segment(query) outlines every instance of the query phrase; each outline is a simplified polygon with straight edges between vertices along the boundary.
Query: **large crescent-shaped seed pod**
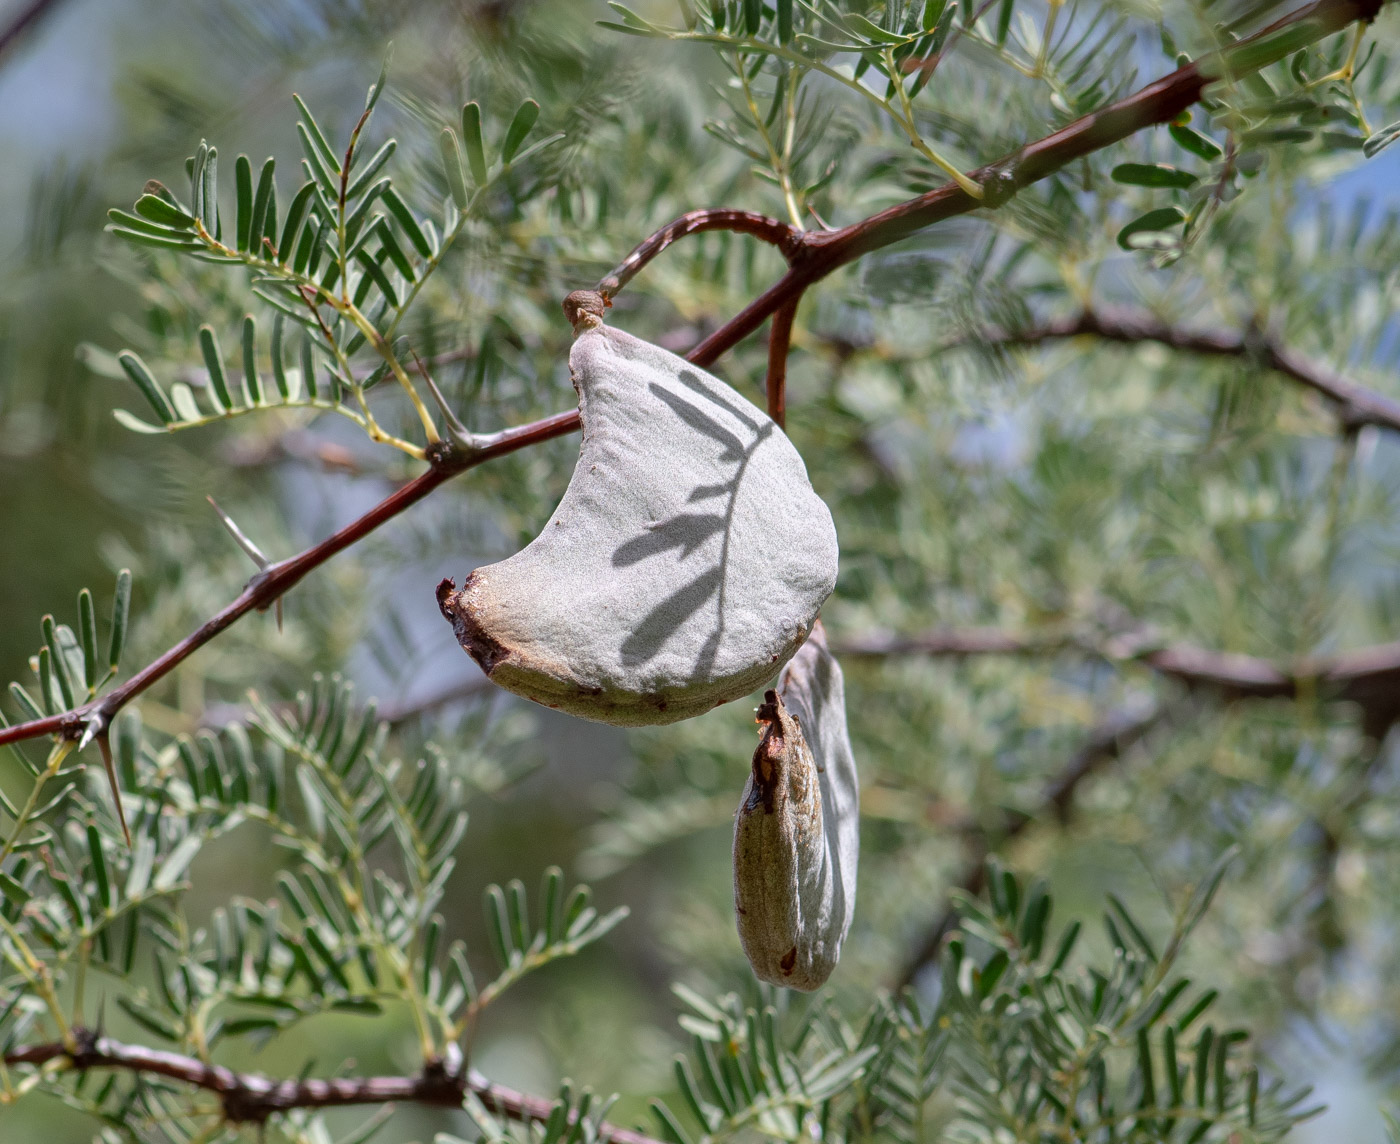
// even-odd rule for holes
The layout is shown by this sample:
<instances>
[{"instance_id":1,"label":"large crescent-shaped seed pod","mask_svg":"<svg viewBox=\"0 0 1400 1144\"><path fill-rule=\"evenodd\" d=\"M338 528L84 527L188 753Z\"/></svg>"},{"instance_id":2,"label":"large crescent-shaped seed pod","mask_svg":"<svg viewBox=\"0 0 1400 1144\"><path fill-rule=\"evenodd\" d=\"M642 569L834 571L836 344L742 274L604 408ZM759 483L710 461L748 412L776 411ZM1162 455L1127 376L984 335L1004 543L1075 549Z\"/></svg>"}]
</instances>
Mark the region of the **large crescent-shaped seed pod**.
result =
<instances>
[{"instance_id":1,"label":"large crescent-shaped seed pod","mask_svg":"<svg viewBox=\"0 0 1400 1144\"><path fill-rule=\"evenodd\" d=\"M734 843L735 907L740 942L757 977L773 984L811 992L823 984L834 970L854 912L859 842L859 782L846 724L843 677L818 624L809 640L785 668L777 691L769 690L757 716L764 726L736 819Z\"/></svg>"},{"instance_id":2,"label":"large crescent-shaped seed pod","mask_svg":"<svg viewBox=\"0 0 1400 1144\"><path fill-rule=\"evenodd\" d=\"M773 421L721 380L656 346L601 324L602 298L579 291L565 303L578 335L569 358L584 430L580 456L569 487L539 537L508 560L473 570L459 590L447 579L438 588L438 601L462 645L498 685L532 700L593 720L624 725L657 724L685 719L749 693L774 675L802 644L836 579L838 550L831 514L812 488L800 455Z\"/></svg>"}]
</instances>

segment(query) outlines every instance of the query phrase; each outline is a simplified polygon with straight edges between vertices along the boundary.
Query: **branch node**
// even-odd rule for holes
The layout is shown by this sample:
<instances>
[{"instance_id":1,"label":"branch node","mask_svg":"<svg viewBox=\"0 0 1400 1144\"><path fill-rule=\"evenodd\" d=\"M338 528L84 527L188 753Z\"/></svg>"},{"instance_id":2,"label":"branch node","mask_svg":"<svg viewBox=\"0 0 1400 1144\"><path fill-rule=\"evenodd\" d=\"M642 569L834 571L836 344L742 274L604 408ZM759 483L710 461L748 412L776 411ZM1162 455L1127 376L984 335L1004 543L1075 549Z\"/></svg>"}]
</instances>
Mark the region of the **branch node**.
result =
<instances>
[{"instance_id":1,"label":"branch node","mask_svg":"<svg viewBox=\"0 0 1400 1144\"><path fill-rule=\"evenodd\" d=\"M588 290L575 290L566 296L562 304L564 313L576 335L603 324L604 311L612 305L606 295L600 291Z\"/></svg>"},{"instance_id":2,"label":"branch node","mask_svg":"<svg viewBox=\"0 0 1400 1144\"><path fill-rule=\"evenodd\" d=\"M1003 205L1015 196L1019 188L1015 174L1011 164L999 164L987 171L981 182L983 193L979 206L994 209Z\"/></svg>"},{"instance_id":3,"label":"branch node","mask_svg":"<svg viewBox=\"0 0 1400 1144\"><path fill-rule=\"evenodd\" d=\"M248 1123L263 1124L268 1120L274 1110L264 1094L256 1092L241 1082L233 1088L220 1094L224 1118L231 1123Z\"/></svg>"}]
</instances>

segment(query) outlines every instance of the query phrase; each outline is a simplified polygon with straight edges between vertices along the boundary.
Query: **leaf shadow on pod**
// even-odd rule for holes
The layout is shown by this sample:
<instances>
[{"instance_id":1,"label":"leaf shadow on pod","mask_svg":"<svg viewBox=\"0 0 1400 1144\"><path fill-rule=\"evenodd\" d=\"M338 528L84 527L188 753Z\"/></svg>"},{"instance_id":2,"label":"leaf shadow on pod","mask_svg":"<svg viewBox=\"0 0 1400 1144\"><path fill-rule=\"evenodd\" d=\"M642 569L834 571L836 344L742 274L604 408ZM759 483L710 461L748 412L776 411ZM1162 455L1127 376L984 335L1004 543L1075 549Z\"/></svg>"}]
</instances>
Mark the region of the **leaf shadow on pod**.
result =
<instances>
[{"instance_id":1,"label":"leaf shadow on pod","mask_svg":"<svg viewBox=\"0 0 1400 1144\"><path fill-rule=\"evenodd\" d=\"M683 385L730 413L752 435L747 444L696 404L652 381L647 388L688 426L722 445L719 460L736 464L732 477L727 482L696 486L687 497L687 503L726 497L725 513L681 513L652 525L646 533L619 546L613 554L613 566L623 567L677 548L680 560L690 556L716 534L722 539L716 563L655 607L623 641L621 649L623 663L631 667L643 664L655 657L686 620L714 597L715 601L715 628L701 647L692 676L704 679L712 670L724 632L726 578L728 571L733 520L740 488L754 454L777 427L772 421L759 422L711 390L694 371L681 370L677 378Z\"/></svg>"},{"instance_id":2,"label":"leaf shadow on pod","mask_svg":"<svg viewBox=\"0 0 1400 1144\"><path fill-rule=\"evenodd\" d=\"M473 570L459 590L448 580L439 585L439 604L460 642L497 684L537 702L581 716L621 725L666 723L692 717L748 694L768 681L801 646L835 582L839 549L830 512L812 488L800 455L769 417L720 380L657 346L598 323L578 335L570 356L571 374L579 396L584 438L568 490L536 539L511 558Z\"/></svg>"}]
</instances>

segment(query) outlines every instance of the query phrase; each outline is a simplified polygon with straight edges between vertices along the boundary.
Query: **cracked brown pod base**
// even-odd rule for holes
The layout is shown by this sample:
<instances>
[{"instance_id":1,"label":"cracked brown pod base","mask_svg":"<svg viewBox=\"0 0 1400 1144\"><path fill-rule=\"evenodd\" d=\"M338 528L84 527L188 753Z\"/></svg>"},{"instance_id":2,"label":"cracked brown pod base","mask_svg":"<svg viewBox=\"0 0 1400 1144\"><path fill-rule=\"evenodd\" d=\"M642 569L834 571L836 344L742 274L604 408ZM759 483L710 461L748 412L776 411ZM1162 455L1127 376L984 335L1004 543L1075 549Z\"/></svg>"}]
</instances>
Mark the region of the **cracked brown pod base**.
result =
<instances>
[{"instance_id":1,"label":"cracked brown pod base","mask_svg":"<svg viewBox=\"0 0 1400 1144\"><path fill-rule=\"evenodd\" d=\"M756 976L767 982L808 992L820 987L834 970L854 912L859 842L859 782L846 724L843 677L818 623L811 638L784 670L777 692L769 689L757 717L764 727L736 818L734 842L735 915L741 943Z\"/></svg>"},{"instance_id":2,"label":"cracked brown pod base","mask_svg":"<svg viewBox=\"0 0 1400 1144\"><path fill-rule=\"evenodd\" d=\"M438 586L438 603L460 642L496 684L536 702L590 719L621 725L659 724L685 719L748 694L772 677L803 643L836 578L838 550L831 514L812 489L801 457L771 419L721 380L662 349L601 323L602 298L577 291L564 304L577 334L569 359L584 429L580 456L568 489L539 537L512 558L472 571L458 591L450 579Z\"/></svg>"}]
</instances>

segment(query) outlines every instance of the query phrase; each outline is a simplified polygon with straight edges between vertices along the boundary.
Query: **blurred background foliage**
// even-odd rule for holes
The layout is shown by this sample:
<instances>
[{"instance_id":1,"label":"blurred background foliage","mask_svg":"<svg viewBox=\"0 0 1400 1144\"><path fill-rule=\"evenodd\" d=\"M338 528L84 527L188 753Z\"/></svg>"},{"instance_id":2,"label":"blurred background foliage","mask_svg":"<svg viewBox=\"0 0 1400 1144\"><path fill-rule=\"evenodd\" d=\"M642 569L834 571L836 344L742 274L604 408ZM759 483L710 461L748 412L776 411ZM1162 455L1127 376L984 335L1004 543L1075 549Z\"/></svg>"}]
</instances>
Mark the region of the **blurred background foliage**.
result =
<instances>
[{"instance_id":1,"label":"blurred background foliage","mask_svg":"<svg viewBox=\"0 0 1400 1144\"><path fill-rule=\"evenodd\" d=\"M1392 730L1317 698L1229 703L1126 661L1061 646L1123 635L1291 661L1400 639L1400 456L1394 431L1347 431L1327 404L1249 355L1213 358L1080 336L1016 349L993 336L1093 307L1284 345L1385 394L1397 393L1400 149L1362 150L1400 115L1395 15L1382 14L1348 77L1349 32L1224 92L1180 130L1150 129L1023 192L1003 209L951 221L865 259L808 292L793 333L788 429L836 518L843 553L838 590L823 613L834 643L944 629L994 629L1059 648L1034 655L852 656L843 661L865 795L857 921L828 994L851 1021L897 982L986 846L1052 886L1059 921L1096 916L1110 891L1163 940L1181 901L1231 845L1240 853L1183 957L1192 975L1217 987L1220 1019L1249 1025L1257 1059L1333 1105L1295 1138L1384 1139L1380 1110L1400 1085L1399 802ZM252 570L205 500L210 494L273 559L302 549L369 508L419 467L335 416L275 411L161 437L137 437L113 421L114 407L147 414L134 387L102 364L130 347L167 381L199 375L201 322L234 347L242 313L262 305L230 269L129 248L101 231L108 206L129 208L148 178L184 188L183 161L203 138L218 146L229 185L234 154L298 162L294 90L343 144L391 39L394 63L366 147L395 136L394 181L419 212L436 216L447 193L437 136L470 98L496 141L524 98L540 102L539 136L564 135L496 187L401 328L469 427L485 432L572 407L562 295L593 283L643 237L684 210L725 205L840 227L944 180L873 101L816 76L793 102L790 148L771 61L760 74L725 50L598 27L629 18L578 0L189 0L63 0L0 60L6 155L0 228L8 269L0 311L0 677L29 680L43 613L68 621L77 589L135 572L128 664L145 664L233 597ZM622 1096L609 1119L641 1123L650 1096L676 1096L672 1055L689 1044L670 985L758 1000L733 928L728 831L754 741L749 706L740 702L679 726L624 733L524 705L483 686L433 605L435 582L514 551L536 533L568 481L576 443L564 438L476 468L317 572L287 597L282 631L268 613L239 623L138 702L144 726L165 739L241 720L246 689L283 704L320 673L340 672L392 719L390 750L406 759L432 752L474 779L470 821L442 907L448 934L482 950L481 887L558 866L633 914L601 943L523 982L482 1017L471 1062L495 1080L551 1094L562 1077ZM1002 3L949 55L917 98L917 130L960 170L986 163L1215 44L1222 25L1257 26L1268 12L1178 2L1047 5ZM618 297L610 322L682 353L738 311L782 271L776 252L733 234L686 239ZM313 1058L323 1071L412 1072L416 1045L407 1012L377 1018L328 1012L227 1063L289 1076ZM286 856L248 824L212 843L191 868L187 913L198 920L239 894L265 899ZM4 1139L88 1140L92 1122L39 1096L0 1111ZM1042 795L1104 728L1138 726L1058 821ZM405 1107L378 1138L409 1140L471 1130L464 1118ZM716 371L758 401L767 347L760 334L723 358ZM413 409L385 384L370 399L386 430L412 437ZM1126 251L1117 237L1136 216L1178 206L1177 219ZM680 30L684 6L655 0L634 16ZM845 4L895 28L915 5ZM1196 176L1135 182L1125 163ZM939 987L932 963L912 975L926 1003ZM1112 958L1111 933L1084 936L1093 956ZM25 776L12 765L0 784L22 796ZM108 1004L109 1030L133 1028Z\"/></svg>"}]
</instances>

